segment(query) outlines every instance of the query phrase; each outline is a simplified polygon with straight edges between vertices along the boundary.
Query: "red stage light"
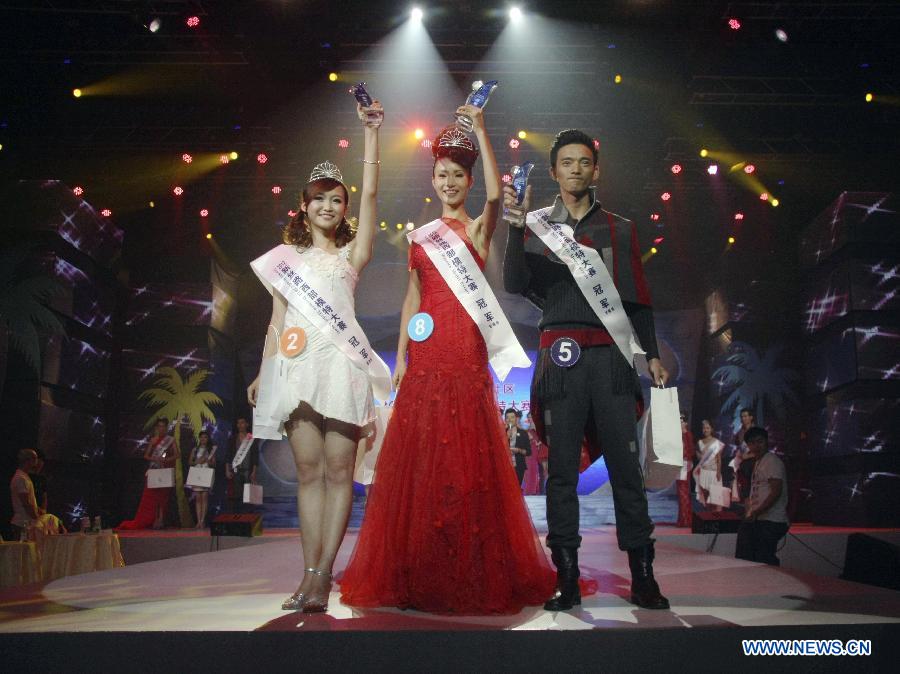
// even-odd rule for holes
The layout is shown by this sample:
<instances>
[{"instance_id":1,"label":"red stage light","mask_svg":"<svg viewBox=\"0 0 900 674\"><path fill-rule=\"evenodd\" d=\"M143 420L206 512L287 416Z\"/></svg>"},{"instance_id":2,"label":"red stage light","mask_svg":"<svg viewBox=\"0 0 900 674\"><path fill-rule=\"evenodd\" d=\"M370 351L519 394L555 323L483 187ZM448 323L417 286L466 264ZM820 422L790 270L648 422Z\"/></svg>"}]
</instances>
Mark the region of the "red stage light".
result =
<instances>
[{"instance_id":1,"label":"red stage light","mask_svg":"<svg viewBox=\"0 0 900 674\"><path fill-rule=\"evenodd\" d=\"M210 214L209 213L208 209L202 209L200 212L200 216L202 217L206 217Z\"/></svg>"},{"instance_id":2,"label":"red stage light","mask_svg":"<svg viewBox=\"0 0 900 674\"><path fill-rule=\"evenodd\" d=\"M220 155L219 160L221 164L227 164L231 161L230 160L229 156L226 154L224 154Z\"/></svg>"},{"instance_id":3,"label":"red stage light","mask_svg":"<svg viewBox=\"0 0 900 674\"><path fill-rule=\"evenodd\" d=\"M595 149L599 151L600 147L600 141L597 139L593 139L593 144Z\"/></svg>"},{"instance_id":4,"label":"red stage light","mask_svg":"<svg viewBox=\"0 0 900 674\"><path fill-rule=\"evenodd\" d=\"M683 169L681 165L676 163L672 165L670 171L674 174L679 174Z\"/></svg>"},{"instance_id":5,"label":"red stage light","mask_svg":"<svg viewBox=\"0 0 900 674\"><path fill-rule=\"evenodd\" d=\"M660 197L663 201L667 201L671 199L671 194L667 192L665 192L660 195Z\"/></svg>"},{"instance_id":6,"label":"red stage light","mask_svg":"<svg viewBox=\"0 0 900 674\"><path fill-rule=\"evenodd\" d=\"M728 25L731 29L735 31L740 29L742 25L740 21L736 18L730 18L728 21Z\"/></svg>"},{"instance_id":7,"label":"red stage light","mask_svg":"<svg viewBox=\"0 0 900 674\"><path fill-rule=\"evenodd\" d=\"M514 138L509 140L509 147L512 149L518 149L520 145L520 141L518 139Z\"/></svg>"},{"instance_id":8,"label":"red stage light","mask_svg":"<svg viewBox=\"0 0 900 674\"><path fill-rule=\"evenodd\" d=\"M650 215L650 219L653 221L657 221L660 219L660 215L657 213L653 213Z\"/></svg>"},{"instance_id":9,"label":"red stage light","mask_svg":"<svg viewBox=\"0 0 900 674\"><path fill-rule=\"evenodd\" d=\"M654 239L654 244L657 245L663 242L665 237L661 236Z\"/></svg>"},{"instance_id":10,"label":"red stage light","mask_svg":"<svg viewBox=\"0 0 900 674\"><path fill-rule=\"evenodd\" d=\"M186 23L187 26L193 28L197 27L200 23L200 18L197 16L192 16L187 18Z\"/></svg>"},{"instance_id":11,"label":"red stage light","mask_svg":"<svg viewBox=\"0 0 900 674\"><path fill-rule=\"evenodd\" d=\"M83 188L79 186L76 186L73 190L74 195L79 196L81 196L84 192Z\"/></svg>"},{"instance_id":12,"label":"red stage light","mask_svg":"<svg viewBox=\"0 0 900 674\"><path fill-rule=\"evenodd\" d=\"M179 186L176 186L173 190L174 195L179 196L181 196L184 192L183 188Z\"/></svg>"},{"instance_id":13,"label":"red stage light","mask_svg":"<svg viewBox=\"0 0 900 674\"><path fill-rule=\"evenodd\" d=\"M296 217L297 216L297 212L293 210L289 210L288 212L288 216L292 218Z\"/></svg>"},{"instance_id":14,"label":"red stage light","mask_svg":"<svg viewBox=\"0 0 900 674\"><path fill-rule=\"evenodd\" d=\"M259 154L258 154L256 159L259 164L265 164L268 160L267 154L261 153Z\"/></svg>"},{"instance_id":15,"label":"red stage light","mask_svg":"<svg viewBox=\"0 0 900 674\"><path fill-rule=\"evenodd\" d=\"M349 140L345 138L341 138L338 142L338 147L344 149L345 149L349 148L350 144Z\"/></svg>"},{"instance_id":16,"label":"red stage light","mask_svg":"<svg viewBox=\"0 0 900 674\"><path fill-rule=\"evenodd\" d=\"M187 153L184 153L181 158L183 162L190 164L193 160L193 156Z\"/></svg>"},{"instance_id":17,"label":"red stage light","mask_svg":"<svg viewBox=\"0 0 900 674\"><path fill-rule=\"evenodd\" d=\"M762 192L764 193L760 194L759 199L763 201L768 201L769 199L769 194L766 192Z\"/></svg>"},{"instance_id":18,"label":"red stage light","mask_svg":"<svg viewBox=\"0 0 900 674\"><path fill-rule=\"evenodd\" d=\"M108 218L112 215L112 211L107 208L105 208L101 210L101 215L104 217Z\"/></svg>"},{"instance_id":19,"label":"red stage light","mask_svg":"<svg viewBox=\"0 0 900 674\"><path fill-rule=\"evenodd\" d=\"M501 179L503 183L507 184L511 183L512 179L511 175L509 174L503 174Z\"/></svg>"},{"instance_id":20,"label":"red stage light","mask_svg":"<svg viewBox=\"0 0 900 674\"><path fill-rule=\"evenodd\" d=\"M734 216L734 220L738 221L744 219L744 214L740 212L736 212Z\"/></svg>"},{"instance_id":21,"label":"red stage light","mask_svg":"<svg viewBox=\"0 0 900 674\"><path fill-rule=\"evenodd\" d=\"M743 170L747 174L752 174L756 169L755 170L755 165L751 164L746 164Z\"/></svg>"},{"instance_id":22,"label":"red stage light","mask_svg":"<svg viewBox=\"0 0 900 674\"><path fill-rule=\"evenodd\" d=\"M282 190L281 186L277 185L276 185L271 188L272 193L276 195L279 195L282 191Z\"/></svg>"}]
</instances>

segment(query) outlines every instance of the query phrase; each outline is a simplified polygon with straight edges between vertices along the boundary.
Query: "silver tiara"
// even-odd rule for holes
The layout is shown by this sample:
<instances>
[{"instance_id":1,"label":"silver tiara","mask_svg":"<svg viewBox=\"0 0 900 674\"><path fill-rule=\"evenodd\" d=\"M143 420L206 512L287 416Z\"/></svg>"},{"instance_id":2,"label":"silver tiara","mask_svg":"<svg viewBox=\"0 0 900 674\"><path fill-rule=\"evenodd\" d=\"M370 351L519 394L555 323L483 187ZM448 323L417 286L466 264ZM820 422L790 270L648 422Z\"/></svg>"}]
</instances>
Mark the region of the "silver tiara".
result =
<instances>
[{"instance_id":1,"label":"silver tiara","mask_svg":"<svg viewBox=\"0 0 900 674\"><path fill-rule=\"evenodd\" d=\"M332 179L342 183L344 182L341 172L336 165L329 161L326 161L315 166L310 175L308 182L311 182L322 179Z\"/></svg>"},{"instance_id":2,"label":"silver tiara","mask_svg":"<svg viewBox=\"0 0 900 674\"><path fill-rule=\"evenodd\" d=\"M438 137L437 142L437 147L456 147L475 152L475 147L469 137L459 130L456 126L445 128Z\"/></svg>"}]
</instances>

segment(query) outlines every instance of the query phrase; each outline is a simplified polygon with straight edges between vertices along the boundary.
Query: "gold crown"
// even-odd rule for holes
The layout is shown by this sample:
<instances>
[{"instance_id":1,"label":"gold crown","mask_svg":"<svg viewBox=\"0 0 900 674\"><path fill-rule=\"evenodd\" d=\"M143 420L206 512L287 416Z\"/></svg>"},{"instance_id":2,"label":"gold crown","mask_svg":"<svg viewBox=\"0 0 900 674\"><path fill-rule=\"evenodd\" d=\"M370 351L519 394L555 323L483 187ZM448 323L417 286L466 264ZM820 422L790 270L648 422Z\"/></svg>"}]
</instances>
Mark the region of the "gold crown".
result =
<instances>
[{"instance_id":1,"label":"gold crown","mask_svg":"<svg viewBox=\"0 0 900 674\"><path fill-rule=\"evenodd\" d=\"M333 179L343 184L343 178L341 173L336 165L329 161L326 161L315 166L310 175L308 182L311 182L322 179Z\"/></svg>"},{"instance_id":2,"label":"gold crown","mask_svg":"<svg viewBox=\"0 0 900 674\"><path fill-rule=\"evenodd\" d=\"M463 133L456 126L445 128L438 137L437 142L437 147L458 147L472 152L476 151L475 146L468 136Z\"/></svg>"}]
</instances>

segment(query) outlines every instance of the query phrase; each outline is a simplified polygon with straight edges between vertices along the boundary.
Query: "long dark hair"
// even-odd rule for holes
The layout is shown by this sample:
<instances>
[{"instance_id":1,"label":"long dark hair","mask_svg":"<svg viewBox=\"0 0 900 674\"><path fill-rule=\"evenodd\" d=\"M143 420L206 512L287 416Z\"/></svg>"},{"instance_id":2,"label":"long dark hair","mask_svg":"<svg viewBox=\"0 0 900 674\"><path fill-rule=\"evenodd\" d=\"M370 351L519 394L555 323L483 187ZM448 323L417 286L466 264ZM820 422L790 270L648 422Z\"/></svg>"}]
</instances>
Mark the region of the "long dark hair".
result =
<instances>
[{"instance_id":1,"label":"long dark hair","mask_svg":"<svg viewBox=\"0 0 900 674\"><path fill-rule=\"evenodd\" d=\"M302 191L296 214L288 223L283 230L282 236L285 244L306 248L312 246L313 242L307 214L302 210L301 205L307 206L317 195L340 187L343 191L346 205L349 210L349 195L345 186L337 180L330 178L322 178L308 183ZM356 228L346 219L346 209L345 214L335 231L335 244L340 248L352 241L356 234Z\"/></svg>"}]
</instances>

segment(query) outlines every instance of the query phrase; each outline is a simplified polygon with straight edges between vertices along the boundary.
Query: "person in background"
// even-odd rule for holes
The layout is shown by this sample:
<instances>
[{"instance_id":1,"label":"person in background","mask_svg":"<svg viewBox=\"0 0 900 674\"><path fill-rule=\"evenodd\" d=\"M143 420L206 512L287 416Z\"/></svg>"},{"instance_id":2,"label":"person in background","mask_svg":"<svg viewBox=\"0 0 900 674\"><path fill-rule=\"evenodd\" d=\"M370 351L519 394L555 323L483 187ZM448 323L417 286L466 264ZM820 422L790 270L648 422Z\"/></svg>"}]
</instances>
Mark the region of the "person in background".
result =
<instances>
[{"instance_id":1,"label":"person in background","mask_svg":"<svg viewBox=\"0 0 900 674\"><path fill-rule=\"evenodd\" d=\"M214 468L215 460L216 446L210 444L209 432L201 431L198 436L198 445L192 450L189 461L191 467L198 466ZM195 513L197 522L195 528L200 529L204 528L208 508L209 488L195 486L191 487L194 497Z\"/></svg>"},{"instance_id":2,"label":"person in background","mask_svg":"<svg viewBox=\"0 0 900 674\"><path fill-rule=\"evenodd\" d=\"M749 496L751 479L755 462L755 458L749 455L748 448L745 441L746 432L756 424L756 419L749 408L743 408L740 413L741 426L735 435L734 442L735 446L732 464L734 478L732 482L732 501L738 503L744 503Z\"/></svg>"},{"instance_id":3,"label":"person in background","mask_svg":"<svg viewBox=\"0 0 900 674\"><path fill-rule=\"evenodd\" d=\"M226 477L230 482L228 494L232 512L240 512L243 508L243 493L245 484L256 484L259 458L259 443L252 437L248 420L240 416L236 421L236 432L233 437L225 468L226 472ZM238 465L234 467L233 463L236 456L245 443L250 443L250 447Z\"/></svg>"},{"instance_id":4,"label":"person in background","mask_svg":"<svg viewBox=\"0 0 900 674\"><path fill-rule=\"evenodd\" d=\"M758 427L750 427L745 433L743 439L747 446L747 454L754 459L754 467L751 477L751 485L744 518L738 530L735 558L778 566L781 562L776 555L778 542L787 534L789 527L787 508L786 470L783 461L769 450L767 431Z\"/></svg>"},{"instance_id":5,"label":"person in background","mask_svg":"<svg viewBox=\"0 0 900 674\"><path fill-rule=\"evenodd\" d=\"M30 448L20 449L17 457L18 467L11 480L10 485L13 513L11 524L14 540L27 540L30 536L30 530L37 525L40 514L33 483L29 475L35 468L39 459L35 450Z\"/></svg>"},{"instance_id":6,"label":"person in background","mask_svg":"<svg viewBox=\"0 0 900 674\"><path fill-rule=\"evenodd\" d=\"M714 436L714 430L710 421L705 418L702 422L702 436L697 445L698 449L697 453L698 463L694 471L698 499L705 506L709 505L710 491L714 488L722 488L722 454L725 446L719 439ZM713 509L717 511L723 510L721 505L714 505Z\"/></svg>"},{"instance_id":7,"label":"person in background","mask_svg":"<svg viewBox=\"0 0 900 674\"><path fill-rule=\"evenodd\" d=\"M539 494L545 494L546 481L548 476L549 449L541 440L535 428L530 412L527 417L528 423L528 428L527 430L533 453L540 469Z\"/></svg>"},{"instance_id":8,"label":"person in background","mask_svg":"<svg viewBox=\"0 0 900 674\"><path fill-rule=\"evenodd\" d=\"M150 528L159 529L163 528L170 498L173 491L172 487L150 488L146 486L146 476L145 484L136 514L132 520L127 520L119 524L118 529L125 530L145 529ZM163 416L156 420L154 428L154 435L149 442L143 456L144 460L149 461L148 469L173 468L180 457L180 453L173 436L168 434L169 420Z\"/></svg>"},{"instance_id":9,"label":"person in background","mask_svg":"<svg viewBox=\"0 0 900 674\"><path fill-rule=\"evenodd\" d=\"M37 527L44 535L54 535L66 533L66 528L58 517L49 512L48 503L47 477L43 473L45 464L43 452L36 448L37 462L33 470L29 475L34 486L35 498L38 505L39 517Z\"/></svg>"},{"instance_id":10,"label":"person in background","mask_svg":"<svg viewBox=\"0 0 900 674\"><path fill-rule=\"evenodd\" d=\"M687 415L683 412L680 417L683 443L683 465L676 484L678 496L678 514L676 526L681 527L691 527L692 505L690 490L690 479L693 468L694 452L694 437L689 428Z\"/></svg>"},{"instance_id":11,"label":"person in background","mask_svg":"<svg viewBox=\"0 0 900 674\"><path fill-rule=\"evenodd\" d=\"M515 469L517 481L521 488L527 469L527 458L532 452L528 433L520 426L522 412L509 407L504 413L507 435Z\"/></svg>"}]
</instances>

